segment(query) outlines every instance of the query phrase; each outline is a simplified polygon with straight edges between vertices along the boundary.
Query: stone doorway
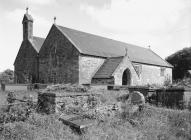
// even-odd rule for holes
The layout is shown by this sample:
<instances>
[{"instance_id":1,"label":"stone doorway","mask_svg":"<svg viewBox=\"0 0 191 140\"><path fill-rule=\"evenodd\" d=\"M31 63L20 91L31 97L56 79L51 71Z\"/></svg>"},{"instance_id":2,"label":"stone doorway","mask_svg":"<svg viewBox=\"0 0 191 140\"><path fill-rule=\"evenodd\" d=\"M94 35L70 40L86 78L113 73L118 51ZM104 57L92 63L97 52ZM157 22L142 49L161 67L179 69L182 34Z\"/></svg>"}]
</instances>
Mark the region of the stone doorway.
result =
<instances>
[{"instance_id":1,"label":"stone doorway","mask_svg":"<svg viewBox=\"0 0 191 140\"><path fill-rule=\"evenodd\" d=\"M129 69L128 68L123 72L122 81L122 85L130 85L131 83L131 73Z\"/></svg>"}]
</instances>

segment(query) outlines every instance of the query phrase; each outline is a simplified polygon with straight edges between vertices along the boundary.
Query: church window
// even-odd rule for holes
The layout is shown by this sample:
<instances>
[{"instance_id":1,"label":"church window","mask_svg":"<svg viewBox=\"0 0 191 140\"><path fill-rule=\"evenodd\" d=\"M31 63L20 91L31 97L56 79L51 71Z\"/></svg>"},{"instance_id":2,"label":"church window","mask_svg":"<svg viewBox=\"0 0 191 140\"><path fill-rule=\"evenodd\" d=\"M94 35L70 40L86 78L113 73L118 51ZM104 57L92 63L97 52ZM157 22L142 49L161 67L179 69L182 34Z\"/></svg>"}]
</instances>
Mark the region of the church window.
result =
<instances>
[{"instance_id":1,"label":"church window","mask_svg":"<svg viewBox=\"0 0 191 140\"><path fill-rule=\"evenodd\" d=\"M160 76L164 76L165 74L165 69L166 68L162 67L160 69Z\"/></svg>"},{"instance_id":2,"label":"church window","mask_svg":"<svg viewBox=\"0 0 191 140\"><path fill-rule=\"evenodd\" d=\"M138 64L134 64L134 68L139 78L140 78L142 71L142 65Z\"/></svg>"}]
</instances>

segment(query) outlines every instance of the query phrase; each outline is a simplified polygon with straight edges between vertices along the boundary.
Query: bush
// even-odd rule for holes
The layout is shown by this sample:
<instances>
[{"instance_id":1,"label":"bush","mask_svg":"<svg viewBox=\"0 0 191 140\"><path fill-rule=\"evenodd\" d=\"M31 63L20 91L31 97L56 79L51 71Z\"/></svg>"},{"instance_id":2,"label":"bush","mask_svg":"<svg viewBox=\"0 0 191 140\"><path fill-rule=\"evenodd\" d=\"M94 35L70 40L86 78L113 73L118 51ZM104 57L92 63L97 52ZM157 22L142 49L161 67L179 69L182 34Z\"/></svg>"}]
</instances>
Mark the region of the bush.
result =
<instances>
[{"instance_id":1,"label":"bush","mask_svg":"<svg viewBox=\"0 0 191 140\"><path fill-rule=\"evenodd\" d=\"M14 71L9 69L6 70L1 73L0 74L0 83L13 83L14 81Z\"/></svg>"},{"instance_id":2,"label":"bush","mask_svg":"<svg viewBox=\"0 0 191 140\"><path fill-rule=\"evenodd\" d=\"M13 122L24 121L28 118L31 113L35 112L36 108L36 103L35 105L32 101L32 99L26 97L22 98L25 99L26 102L15 102L16 98L15 99L15 94L11 92L9 93L8 94L7 99L8 103L11 103L7 105L5 105L2 109L1 107L0 114L0 123L8 123Z\"/></svg>"},{"instance_id":3,"label":"bush","mask_svg":"<svg viewBox=\"0 0 191 140\"><path fill-rule=\"evenodd\" d=\"M151 106L147 104L143 107L142 111L134 112L131 111L131 106L126 104L124 113L122 115L119 110L113 110L111 109L113 105L118 105L118 101L125 103L128 97L127 92L125 91L93 91L93 92L102 94L97 96L91 96L88 98L82 99L81 97L75 98L67 97L64 106L64 111L68 111L80 114L90 119L94 119L96 123L94 126L88 128L85 134L79 136L75 133L67 126L62 123L59 119L59 114L45 115L37 114L35 111L36 105L34 105L31 98L27 97L22 97L29 102L27 103L9 106L9 108L5 106L0 110L0 139L5 140L13 139L18 140L24 140L22 139L31 140L40 140L44 139L49 140L54 140L71 139L75 140L79 139L86 140L93 140L95 139L100 140L104 139L123 140L136 140L134 139L141 140L187 140L191 139L191 112L187 111L175 110ZM85 110L83 106L85 102L87 110Z\"/></svg>"},{"instance_id":4,"label":"bush","mask_svg":"<svg viewBox=\"0 0 191 140\"><path fill-rule=\"evenodd\" d=\"M8 92L7 97L7 102L11 104L12 103L14 103L16 99L16 95L12 92Z\"/></svg>"},{"instance_id":5,"label":"bush","mask_svg":"<svg viewBox=\"0 0 191 140\"><path fill-rule=\"evenodd\" d=\"M59 121L58 122L57 116L44 116L40 115L33 113L35 114L31 114L29 118L24 122L17 122L5 124L4 126L1 126L0 137L0 139L4 139L21 140L25 139L28 140L40 140L44 139L49 140L60 140L62 139L71 140L69 139L73 140L78 138L78 136L73 133L68 127L64 125Z\"/></svg>"}]
</instances>

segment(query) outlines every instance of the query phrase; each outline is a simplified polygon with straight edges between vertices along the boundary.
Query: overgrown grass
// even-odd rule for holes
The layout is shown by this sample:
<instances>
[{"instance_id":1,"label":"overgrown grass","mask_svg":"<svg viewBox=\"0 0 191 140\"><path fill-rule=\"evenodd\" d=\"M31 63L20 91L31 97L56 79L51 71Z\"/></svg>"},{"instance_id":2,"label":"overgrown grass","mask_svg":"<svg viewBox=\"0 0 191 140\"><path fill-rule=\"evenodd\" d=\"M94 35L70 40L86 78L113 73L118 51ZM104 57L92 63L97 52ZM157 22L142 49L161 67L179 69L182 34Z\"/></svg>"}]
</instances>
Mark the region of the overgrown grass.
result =
<instances>
[{"instance_id":1,"label":"overgrown grass","mask_svg":"<svg viewBox=\"0 0 191 140\"><path fill-rule=\"evenodd\" d=\"M77 133L73 132L70 128L59 121L59 114L49 115L45 115L37 114L34 109L34 106L31 107L30 104L25 104L8 107L5 107L0 110L0 121L1 119L0 128L0 139L3 140L69 140L123 140L191 140L191 113L187 110L175 110L157 107L146 104L141 112L136 112L134 113L130 111L131 107L126 105L124 112L114 112L114 116L95 113L96 112L88 114L93 116L92 118L96 119L96 124L93 126L87 129L86 133L82 135L78 135ZM96 100L99 100L100 104L104 105L108 105L116 103L122 101L126 98L128 98L124 95L128 92L124 91L111 91L100 90L96 91L90 91L93 93L101 93L101 96L95 97L99 99L93 99L93 97L90 97L88 103L90 104ZM27 94L28 96L31 94ZM24 96L17 96L20 97ZM124 96L121 98L119 97Z\"/></svg>"}]
</instances>

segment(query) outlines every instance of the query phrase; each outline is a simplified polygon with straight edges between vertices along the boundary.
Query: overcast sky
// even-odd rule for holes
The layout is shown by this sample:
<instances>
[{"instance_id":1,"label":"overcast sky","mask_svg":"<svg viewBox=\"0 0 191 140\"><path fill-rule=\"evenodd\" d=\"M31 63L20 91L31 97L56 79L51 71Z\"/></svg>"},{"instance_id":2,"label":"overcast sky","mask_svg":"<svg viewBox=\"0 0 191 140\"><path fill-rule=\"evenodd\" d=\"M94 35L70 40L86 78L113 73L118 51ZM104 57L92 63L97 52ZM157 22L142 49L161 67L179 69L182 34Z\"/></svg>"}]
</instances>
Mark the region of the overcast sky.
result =
<instances>
[{"instance_id":1,"label":"overcast sky","mask_svg":"<svg viewBox=\"0 0 191 140\"><path fill-rule=\"evenodd\" d=\"M144 47L148 47L150 45L152 50L154 51L163 58L185 47L191 47L191 0L0 0L0 71L9 68L13 69L13 64L22 41L22 19L25 12L25 8L29 6L29 12L32 16L34 20L34 26L33 30L35 36L46 37L53 22L53 16L57 17L56 23L63 26L111 38Z\"/></svg>"}]
</instances>

